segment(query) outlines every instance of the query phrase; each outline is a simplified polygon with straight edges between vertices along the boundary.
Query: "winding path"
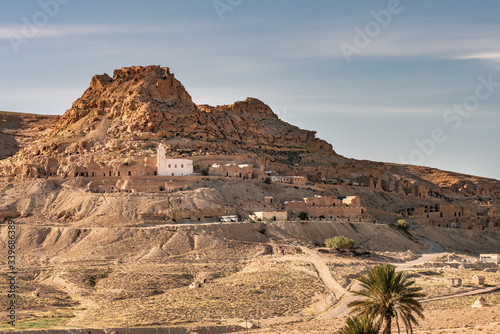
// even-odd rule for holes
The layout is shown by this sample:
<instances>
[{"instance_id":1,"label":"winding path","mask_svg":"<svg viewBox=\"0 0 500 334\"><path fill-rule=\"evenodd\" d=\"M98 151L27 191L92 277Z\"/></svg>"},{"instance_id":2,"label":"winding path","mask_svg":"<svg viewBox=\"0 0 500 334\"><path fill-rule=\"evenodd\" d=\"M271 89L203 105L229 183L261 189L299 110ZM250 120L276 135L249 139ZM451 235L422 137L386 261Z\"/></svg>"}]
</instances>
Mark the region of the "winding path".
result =
<instances>
[{"instance_id":1,"label":"winding path","mask_svg":"<svg viewBox=\"0 0 500 334\"><path fill-rule=\"evenodd\" d=\"M317 272L319 277L322 281L337 299L339 299L347 292L332 276L329 268L327 264L328 260L322 257L315 252L305 247L301 247L303 252L309 255L306 259L313 264Z\"/></svg>"},{"instance_id":2,"label":"winding path","mask_svg":"<svg viewBox=\"0 0 500 334\"><path fill-rule=\"evenodd\" d=\"M354 283L349 291L347 291L342 300L334 306L334 307L318 317L318 319L328 319L342 317L347 316L349 312L348 304L353 301L360 297L358 297L350 292L353 291L357 291L360 289L360 285L358 283ZM429 245L429 249L417 259L415 260L403 263L393 263L396 267L396 271L401 271L409 269L410 267L424 263L434 258L437 254L442 253L444 249L442 245L436 243L424 238L420 238L424 241Z\"/></svg>"},{"instance_id":3,"label":"winding path","mask_svg":"<svg viewBox=\"0 0 500 334\"><path fill-rule=\"evenodd\" d=\"M406 270L413 266L422 264L429 261L444 251L444 247L438 243L434 242L422 237L419 238L421 239L429 245L429 249L417 259L412 261L401 263L390 263L396 266L396 271L401 271Z\"/></svg>"}]
</instances>

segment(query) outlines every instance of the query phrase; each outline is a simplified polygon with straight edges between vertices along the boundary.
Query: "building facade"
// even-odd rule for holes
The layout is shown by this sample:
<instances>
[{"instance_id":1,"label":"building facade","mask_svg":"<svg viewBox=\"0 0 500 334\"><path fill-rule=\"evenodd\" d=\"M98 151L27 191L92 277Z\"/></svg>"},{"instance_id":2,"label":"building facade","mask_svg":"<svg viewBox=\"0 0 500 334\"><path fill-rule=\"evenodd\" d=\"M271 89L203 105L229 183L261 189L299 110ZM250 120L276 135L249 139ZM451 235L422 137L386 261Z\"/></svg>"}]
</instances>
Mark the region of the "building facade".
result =
<instances>
[{"instance_id":1,"label":"building facade","mask_svg":"<svg viewBox=\"0 0 500 334\"><path fill-rule=\"evenodd\" d=\"M357 196L351 196L336 198L328 196L315 196L301 199L302 200L291 201L285 202L284 206L289 215L298 215L302 212L306 212L311 217L317 217L324 216L325 218L346 217L358 218L365 214L365 208L361 206L361 199Z\"/></svg>"},{"instance_id":2,"label":"building facade","mask_svg":"<svg viewBox=\"0 0 500 334\"><path fill-rule=\"evenodd\" d=\"M188 159L167 159L165 152L165 148L163 144L160 144L158 148L157 165L157 174L161 176L187 176L193 174L193 161Z\"/></svg>"},{"instance_id":3,"label":"building facade","mask_svg":"<svg viewBox=\"0 0 500 334\"><path fill-rule=\"evenodd\" d=\"M214 164L208 168L208 174L211 176L218 176L231 177L247 179L252 179L253 177L254 166L251 164L228 164L222 165Z\"/></svg>"},{"instance_id":4,"label":"building facade","mask_svg":"<svg viewBox=\"0 0 500 334\"><path fill-rule=\"evenodd\" d=\"M285 211L281 211L265 212L259 211L261 212L254 212L254 214L256 218L261 220L278 221L287 221L288 217L287 212Z\"/></svg>"}]
</instances>

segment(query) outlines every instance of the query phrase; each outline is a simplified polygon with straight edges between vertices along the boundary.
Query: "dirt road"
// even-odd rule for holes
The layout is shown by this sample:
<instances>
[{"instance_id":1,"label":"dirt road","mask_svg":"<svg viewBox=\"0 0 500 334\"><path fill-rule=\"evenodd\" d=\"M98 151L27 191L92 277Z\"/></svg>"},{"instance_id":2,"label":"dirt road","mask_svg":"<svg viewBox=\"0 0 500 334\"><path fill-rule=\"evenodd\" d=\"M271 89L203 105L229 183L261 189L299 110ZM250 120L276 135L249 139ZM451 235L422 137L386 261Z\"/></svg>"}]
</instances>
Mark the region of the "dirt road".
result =
<instances>
[{"instance_id":1,"label":"dirt road","mask_svg":"<svg viewBox=\"0 0 500 334\"><path fill-rule=\"evenodd\" d=\"M423 300L420 301L422 302L429 302L443 300L461 297L475 295L484 294L500 290L500 286L493 286L495 287L491 287L465 292L452 295L442 296L434 298Z\"/></svg>"},{"instance_id":2,"label":"dirt road","mask_svg":"<svg viewBox=\"0 0 500 334\"><path fill-rule=\"evenodd\" d=\"M355 283L340 302L331 309L319 317L317 319L329 319L348 316L349 310L348 304L360 297L358 297L351 293L351 291L357 291L361 288L359 284ZM435 257L444 250L443 246L424 238L420 238L424 241L429 244L429 248L426 253L422 254L418 259L411 261L403 263L391 263L396 266L396 270L399 271L408 270L410 267L424 263L430 260Z\"/></svg>"},{"instance_id":3,"label":"dirt road","mask_svg":"<svg viewBox=\"0 0 500 334\"><path fill-rule=\"evenodd\" d=\"M422 237L419 238L421 239L429 245L429 249L417 259L412 261L401 263L391 263L396 266L396 270L399 271L407 270L413 266L422 264L431 260L439 254L444 251L444 247L439 244Z\"/></svg>"},{"instance_id":4,"label":"dirt road","mask_svg":"<svg viewBox=\"0 0 500 334\"><path fill-rule=\"evenodd\" d=\"M305 247L301 247L302 251L309 256L305 259L312 263L315 267L318 273L319 277L328 289L332 292L334 296L337 300L341 298L346 292L346 291L332 276L329 268L327 262L330 260L321 256L317 252L312 250Z\"/></svg>"}]
</instances>

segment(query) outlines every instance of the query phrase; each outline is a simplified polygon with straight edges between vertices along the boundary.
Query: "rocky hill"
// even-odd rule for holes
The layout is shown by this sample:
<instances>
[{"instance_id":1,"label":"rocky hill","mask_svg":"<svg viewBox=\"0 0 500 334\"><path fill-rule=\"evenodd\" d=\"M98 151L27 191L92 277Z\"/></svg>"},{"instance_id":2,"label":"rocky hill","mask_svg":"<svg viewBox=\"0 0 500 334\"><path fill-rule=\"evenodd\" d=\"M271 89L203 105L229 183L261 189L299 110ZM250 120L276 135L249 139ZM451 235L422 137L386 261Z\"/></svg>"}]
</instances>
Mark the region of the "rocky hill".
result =
<instances>
[{"instance_id":1,"label":"rocky hill","mask_svg":"<svg viewBox=\"0 0 500 334\"><path fill-rule=\"evenodd\" d=\"M184 87L167 68L155 66L122 68L114 71L113 78L106 74L94 76L88 88L59 119L50 132L35 128L39 136L25 145L5 153L4 157L17 152L15 157L0 162L0 174L7 176L28 176L67 175L75 164L86 165L92 162L107 164L111 161L121 162L130 157L136 161L155 157L157 145L161 142L167 144L170 156L220 154L232 155L237 154L252 155L251 160L275 165L268 167L285 171L298 162L314 166L320 164L328 165L347 160L335 154L330 144L315 137L315 132L301 129L280 120L266 104L254 98L222 106L195 105ZM17 132L15 127L10 131Z\"/></svg>"},{"instance_id":2,"label":"rocky hill","mask_svg":"<svg viewBox=\"0 0 500 334\"><path fill-rule=\"evenodd\" d=\"M110 138L131 140L181 137L202 143L217 143L223 147L228 146L233 152L239 148L254 150L270 149L307 151L329 154L333 154L331 145L315 137L315 132L302 130L280 120L267 105L257 99L251 98L226 106L211 107L206 105L198 106L193 103L190 95L169 69L156 66L122 68L115 71L112 78L106 74L94 76L87 90L60 119L49 137L56 141L77 136L91 145L96 131L105 125L106 131L100 131L102 139Z\"/></svg>"},{"instance_id":3,"label":"rocky hill","mask_svg":"<svg viewBox=\"0 0 500 334\"><path fill-rule=\"evenodd\" d=\"M428 168L350 159L337 155L329 144L308 132L280 120L265 103L253 98L223 106L195 105L184 87L166 67L152 66L116 69L112 77L105 74L93 77L89 88L62 117L0 112L0 249L11 248L11 230L15 226L17 328L124 328L118 332L130 332L130 327L145 327L167 333L157 326L173 326L172 333L201 332L194 324L222 324L236 324L248 319L258 319L261 325L285 321L301 324L348 300L354 279L376 264L414 260L424 250L437 251L418 237L438 243L444 249L477 256L481 253L500 253L500 181ZM473 275L485 275L487 284L500 285L498 269L451 254L452 261L437 263L428 256L416 262L427 268L410 274L437 296L465 291ZM169 157L193 159L195 176L157 176L157 147L162 142ZM357 249L351 251L317 248L328 238L340 235L354 239ZM312 210L307 220L299 219L286 205L311 198ZM251 168L251 176L209 173L213 164L234 164L220 168ZM285 211L289 212L286 220L255 219L254 211ZM463 288L442 285L452 277L464 277ZM219 222L220 215L238 215L244 222ZM404 217L413 225L407 232L394 223ZM290 181L268 180L266 171ZM0 262L7 275L9 257L2 256ZM1 280L0 287L6 291L12 288L11 281ZM0 330L12 331L5 315ZM1 294L0 304L10 304L8 294ZM331 215L327 217L315 210L327 208ZM346 205L340 203L349 196L357 196ZM447 323L456 327L457 321L446 316ZM447 305L438 311L444 315L451 308ZM492 322L491 313L484 314L485 322ZM295 179L308 182L289 182Z\"/></svg>"},{"instance_id":4,"label":"rocky hill","mask_svg":"<svg viewBox=\"0 0 500 334\"><path fill-rule=\"evenodd\" d=\"M424 206L435 208L439 204L456 204L456 210L467 212L468 224L479 215L483 228L491 223L496 227L500 181L422 167L354 160L337 155L330 144L316 137L314 132L301 129L280 120L266 104L254 98L222 106L195 105L184 87L167 68L156 66L141 67L137 66L115 70L112 78L106 74L94 76L88 88L61 117L8 113L1 113L0 136L5 139L0 146L0 175L10 180L15 179L59 177L119 177L125 174L145 177L140 180L86 180L76 183L88 191L120 190L129 191L134 181L144 188L152 181L147 178L155 170L157 146L161 142L166 144L168 156L192 158L199 174L212 163L249 163L263 170L271 170L280 175L300 175L321 187L321 194L335 196L358 195L380 221L390 221L422 207L421 218L425 218ZM232 206L230 198L217 208L199 204L192 205L192 210L208 210L215 215ZM258 205L261 194L249 194L243 188L236 195L242 201ZM209 182L202 185L193 181L177 186L169 185L169 189L213 187ZM66 217L67 209L62 206L50 211L50 216ZM80 220L86 218L95 222L94 212L90 211L71 219ZM140 216L139 212L128 212L129 219ZM155 183L149 189L166 188ZM296 199L282 197L282 201ZM81 203L77 207L87 207Z\"/></svg>"},{"instance_id":5,"label":"rocky hill","mask_svg":"<svg viewBox=\"0 0 500 334\"><path fill-rule=\"evenodd\" d=\"M26 147L34 142L43 139L54 127L60 116L48 115L40 115L23 113L5 112L0 112L0 159L4 159L17 153L21 148Z\"/></svg>"}]
</instances>

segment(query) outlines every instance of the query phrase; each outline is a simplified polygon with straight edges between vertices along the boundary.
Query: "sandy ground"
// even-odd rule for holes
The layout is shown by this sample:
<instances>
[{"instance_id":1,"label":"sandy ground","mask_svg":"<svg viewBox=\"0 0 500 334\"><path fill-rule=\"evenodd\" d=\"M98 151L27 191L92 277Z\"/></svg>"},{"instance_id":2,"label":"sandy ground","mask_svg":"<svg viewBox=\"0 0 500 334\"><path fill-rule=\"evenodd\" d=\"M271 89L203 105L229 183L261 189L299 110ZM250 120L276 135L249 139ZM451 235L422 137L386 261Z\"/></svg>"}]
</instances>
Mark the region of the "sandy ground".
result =
<instances>
[{"instance_id":1,"label":"sandy ground","mask_svg":"<svg viewBox=\"0 0 500 334\"><path fill-rule=\"evenodd\" d=\"M419 321L419 325L414 328L414 333L496 333L500 333L500 305L493 305L482 308L472 308L470 305L457 309L450 310L446 309L436 309L430 310L427 303L423 303L424 307L428 309L424 311L425 318ZM347 304L355 298L347 292L345 297L334 307L322 315L319 320L304 322L297 321L293 323L271 325L268 321L268 327L252 331L256 333L280 334L285 333L309 333L313 334L330 333L337 331L344 325L348 312ZM427 252L423 254L417 259L403 263L398 264L398 270L408 270L413 266L421 264L431 259L443 251L443 247L437 243L424 239L429 245ZM459 297L466 294L457 294L456 297ZM392 331L397 332L397 328L395 326ZM356 284L351 288L356 290Z\"/></svg>"},{"instance_id":2,"label":"sandy ground","mask_svg":"<svg viewBox=\"0 0 500 334\"><path fill-rule=\"evenodd\" d=\"M460 310L442 310L424 311L425 319L420 321L419 326L414 329L414 333L427 333L431 334L438 333L446 334L450 333L487 333L496 334L500 333L500 307L488 307L480 309L465 308ZM335 332L341 328L345 322L345 318L337 318L339 319L317 320L306 322L300 322L274 326L252 330L251 333L282 334L296 334L300 333L305 334L330 334ZM393 332L397 333L396 327L394 327ZM405 332L403 328L401 332Z\"/></svg>"},{"instance_id":3,"label":"sandy ground","mask_svg":"<svg viewBox=\"0 0 500 334\"><path fill-rule=\"evenodd\" d=\"M27 312L45 310L36 319L60 317L60 322L53 326L90 326L100 319L102 326L125 326L130 316L135 326L150 326L154 324L181 324L200 321L214 323L222 317L241 317L252 310L251 317L282 316L261 321L266 327L255 333L332 333L343 326L348 310L345 301L355 279L367 268L378 263L392 262L404 270L412 270L410 266L423 265L440 256L447 256L440 245L409 238L386 225L359 223L316 222L307 224L296 222L260 224L249 223L164 225L151 227L78 227L34 226L21 222L18 227L19 265L27 270L20 282ZM471 328L488 326L480 332L490 332L491 323L500 323L500 302L494 302L492 307L479 311L466 308L450 311L445 310L446 303L428 309L427 319L421 323L421 332L459 328L474 333ZM415 268L415 276L433 288L430 297L443 295L442 287L449 288L447 281L450 275L462 275L466 283L470 285L471 271L462 265L462 269L452 268L444 262L439 267ZM357 239L364 248L373 251L367 256L360 254L325 253L306 245L323 239L328 235L345 235ZM205 289L190 291L188 287L197 276L205 273L214 274L214 282ZM489 285L500 285L499 272L490 268L483 273L490 280ZM306 283L290 288L297 280L281 284L276 282L291 275L304 279ZM30 292L39 288L47 291L47 298L51 303L32 297ZM0 248L6 249L7 230L4 225L0 230ZM494 249L499 240L488 234L483 243ZM221 306L212 300L224 301L231 307L221 316ZM485 233L465 233L461 238L483 237ZM201 308L196 296L212 303ZM161 303L166 303L175 311L166 311ZM452 253L452 261L465 260ZM332 309L332 304L340 299L340 304ZM101 318L93 311L102 310ZM269 273L269 283L262 282ZM283 301L272 305L276 298ZM201 311L208 313L197 318ZM310 320L322 316L322 320ZM424 250L427 254L419 255Z\"/></svg>"}]
</instances>

